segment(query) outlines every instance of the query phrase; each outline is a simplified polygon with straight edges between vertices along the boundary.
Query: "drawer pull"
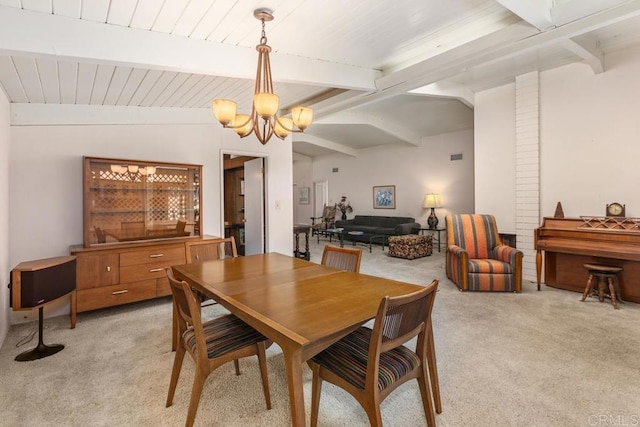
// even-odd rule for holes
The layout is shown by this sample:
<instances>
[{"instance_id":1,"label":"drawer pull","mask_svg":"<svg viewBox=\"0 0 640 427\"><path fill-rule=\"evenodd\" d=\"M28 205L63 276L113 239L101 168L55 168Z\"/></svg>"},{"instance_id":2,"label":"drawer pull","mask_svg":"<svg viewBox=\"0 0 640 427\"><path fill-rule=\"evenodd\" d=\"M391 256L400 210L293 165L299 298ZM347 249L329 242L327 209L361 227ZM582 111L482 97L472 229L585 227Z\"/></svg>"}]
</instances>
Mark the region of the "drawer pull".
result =
<instances>
[{"instance_id":1,"label":"drawer pull","mask_svg":"<svg viewBox=\"0 0 640 427\"><path fill-rule=\"evenodd\" d=\"M149 255L149 258L157 258L162 257L165 255L161 253L159 254L153 254Z\"/></svg>"},{"instance_id":2,"label":"drawer pull","mask_svg":"<svg viewBox=\"0 0 640 427\"><path fill-rule=\"evenodd\" d=\"M155 272L159 272L165 270L162 268L157 268L153 269L151 269L148 271L152 273Z\"/></svg>"},{"instance_id":3,"label":"drawer pull","mask_svg":"<svg viewBox=\"0 0 640 427\"><path fill-rule=\"evenodd\" d=\"M128 293L128 290L122 290L120 291L116 291L112 292L112 295L118 295Z\"/></svg>"}]
</instances>

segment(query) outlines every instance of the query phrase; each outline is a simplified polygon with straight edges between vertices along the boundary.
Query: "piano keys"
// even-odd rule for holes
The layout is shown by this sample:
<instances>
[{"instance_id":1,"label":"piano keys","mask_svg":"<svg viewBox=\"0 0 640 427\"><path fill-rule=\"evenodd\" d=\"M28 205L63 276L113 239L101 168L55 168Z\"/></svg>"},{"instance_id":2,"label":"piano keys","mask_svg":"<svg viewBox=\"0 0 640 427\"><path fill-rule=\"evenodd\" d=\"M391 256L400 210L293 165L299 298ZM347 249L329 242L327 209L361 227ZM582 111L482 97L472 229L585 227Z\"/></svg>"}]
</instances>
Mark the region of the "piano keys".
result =
<instances>
[{"instance_id":1,"label":"piano keys","mask_svg":"<svg viewBox=\"0 0 640 427\"><path fill-rule=\"evenodd\" d=\"M624 269L620 276L620 287L623 300L640 303L640 229L614 219L612 224L605 219L605 225L599 225L595 218L544 218L541 226L534 231L534 247L537 251L536 258L537 282L539 291L540 287L544 253L544 283L549 286L583 293L587 282L588 274L583 264L588 263L616 266Z\"/></svg>"}]
</instances>

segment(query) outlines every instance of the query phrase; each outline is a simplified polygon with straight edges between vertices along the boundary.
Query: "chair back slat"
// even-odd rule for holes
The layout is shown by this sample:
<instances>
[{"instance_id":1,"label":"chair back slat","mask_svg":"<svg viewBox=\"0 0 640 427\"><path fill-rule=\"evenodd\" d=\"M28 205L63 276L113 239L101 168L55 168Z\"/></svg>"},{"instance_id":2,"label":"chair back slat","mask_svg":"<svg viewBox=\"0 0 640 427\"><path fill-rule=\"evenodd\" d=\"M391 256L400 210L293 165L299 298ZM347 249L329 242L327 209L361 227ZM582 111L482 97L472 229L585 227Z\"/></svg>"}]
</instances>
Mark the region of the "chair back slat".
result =
<instances>
[{"instance_id":1,"label":"chair back slat","mask_svg":"<svg viewBox=\"0 0 640 427\"><path fill-rule=\"evenodd\" d=\"M362 250L359 248L342 248L331 245L325 245L321 262L322 265L326 265L337 269L354 272L359 272L362 255Z\"/></svg>"},{"instance_id":2,"label":"chair back slat","mask_svg":"<svg viewBox=\"0 0 640 427\"><path fill-rule=\"evenodd\" d=\"M388 351L401 345L416 336L424 332L424 328L427 322L430 317L436 290L439 282L435 279L431 284L424 289L411 294L393 298L387 296L380 304L374 327L374 337L378 326L380 339L378 341L379 350L378 355L382 352Z\"/></svg>"},{"instance_id":3,"label":"chair back slat","mask_svg":"<svg viewBox=\"0 0 640 427\"><path fill-rule=\"evenodd\" d=\"M501 244L496 221L494 215L462 214L457 215L450 215L446 217L447 232L448 242L461 247L467 251L470 259L483 259L490 258L492 253L493 248Z\"/></svg>"}]
</instances>

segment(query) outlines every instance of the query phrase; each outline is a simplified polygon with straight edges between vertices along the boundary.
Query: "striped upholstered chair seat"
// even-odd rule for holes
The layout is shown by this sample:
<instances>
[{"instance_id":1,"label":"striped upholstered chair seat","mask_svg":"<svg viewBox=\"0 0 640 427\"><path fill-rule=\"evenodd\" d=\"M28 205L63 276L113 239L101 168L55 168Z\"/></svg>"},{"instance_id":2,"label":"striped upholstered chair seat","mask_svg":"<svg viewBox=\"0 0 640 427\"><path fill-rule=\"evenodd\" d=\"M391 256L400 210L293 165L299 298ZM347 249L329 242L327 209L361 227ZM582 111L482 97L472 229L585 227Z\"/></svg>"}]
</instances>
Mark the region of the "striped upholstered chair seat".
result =
<instances>
[{"instance_id":1,"label":"striped upholstered chair seat","mask_svg":"<svg viewBox=\"0 0 640 427\"><path fill-rule=\"evenodd\" d=\"M500 238L495 218L491 215L462 214L446 216L448 246L446 257L446 269L447 275L462 291L499 291L520 292L522 281L522 252L503 244Z\"/></svg>"},{"instance_id":2,"label":"striped upholstered chair seat","mask_svg":"<svg viewBox=\"0 0 640 427\"><path fill-rule=\"evenodd\" d=\"M366 327L361 327L330 347L314 357L313 361L322 366L327 367L358 388L364 390L367 370L367 363L372 330ZM380 361L377 385L380 392L420 365L420 360L417 354L404 346L399 346L387 352L380 354Z\"/></svg>"}]
</instances>

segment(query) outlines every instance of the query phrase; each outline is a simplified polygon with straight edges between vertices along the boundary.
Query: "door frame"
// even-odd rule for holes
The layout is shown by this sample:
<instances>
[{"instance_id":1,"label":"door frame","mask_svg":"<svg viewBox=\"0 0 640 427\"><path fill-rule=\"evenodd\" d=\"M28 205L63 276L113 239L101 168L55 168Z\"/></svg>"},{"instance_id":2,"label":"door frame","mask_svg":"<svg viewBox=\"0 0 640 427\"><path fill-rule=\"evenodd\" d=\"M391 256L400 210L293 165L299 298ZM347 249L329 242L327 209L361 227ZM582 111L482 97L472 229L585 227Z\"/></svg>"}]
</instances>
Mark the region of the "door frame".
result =
<instances>
[{"instance_id":1,"label":"door frame","mask_svg":"<svg viewBox=\"0 0 640 427\"><path fill-rule=\"evenodd\" d=\"M259 157L263 158L263 183L264 189L263 208L264 216L263 214L264 244L264 252L269 253L269 213L267 208L269 201L268 181L267 183L269 160L269 155L263 152L254 152L224 148L220 148L220 185L219 189L220 193L220 230L222 230L222 236L224 236L224 211L225 180L224 173L224 155L227 154L235 156L242 156Z\"/></svg>"}]
</instances>

